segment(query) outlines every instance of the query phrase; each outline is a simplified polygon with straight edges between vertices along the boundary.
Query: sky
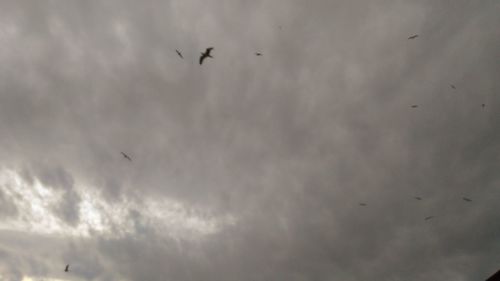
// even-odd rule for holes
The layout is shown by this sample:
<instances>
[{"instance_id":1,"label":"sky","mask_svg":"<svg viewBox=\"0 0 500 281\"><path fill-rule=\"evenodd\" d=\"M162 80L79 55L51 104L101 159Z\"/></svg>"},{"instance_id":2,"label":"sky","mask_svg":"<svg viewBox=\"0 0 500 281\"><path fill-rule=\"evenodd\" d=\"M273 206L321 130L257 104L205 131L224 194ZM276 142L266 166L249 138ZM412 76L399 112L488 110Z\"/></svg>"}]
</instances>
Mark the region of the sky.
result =
<instances>
[{"instance_id":1,"label":"sky","mask_svg":"<svg viewBox=\"0 0 500 281\"><path fill-rule=\"evenodd\" d=\"M500 2L495 0L308 0L180 0L116 1L0 0L0 280L15 281L157 281L227 281L231 280L350 281L484 280L500 268L500 97ZM213 46L212 57L198 64L201 51Z\"/></svg>"}]
</instances>

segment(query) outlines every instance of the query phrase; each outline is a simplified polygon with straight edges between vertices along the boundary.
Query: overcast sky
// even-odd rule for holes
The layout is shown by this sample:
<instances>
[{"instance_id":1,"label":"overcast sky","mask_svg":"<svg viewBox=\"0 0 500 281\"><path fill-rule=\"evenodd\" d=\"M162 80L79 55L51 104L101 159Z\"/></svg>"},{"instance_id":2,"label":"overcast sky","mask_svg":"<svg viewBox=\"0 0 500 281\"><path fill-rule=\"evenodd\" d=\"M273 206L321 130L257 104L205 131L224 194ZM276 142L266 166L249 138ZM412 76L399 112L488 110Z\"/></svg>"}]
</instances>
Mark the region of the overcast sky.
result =
<instances>
[{"instance_id":1,"label":"overcast sky","mask_svg":"<svg viewBox=\"0 0 500 281\"><path fill-rule=\"evenodd\" d=\"M234 281L288 280L293 281L358 281L483 280L500 268L500 2L496 0L271 0L108 0L0 0L0 280L17 281L95 280L100 281ZM199 55L208 47L214 47L211 57L199 66ZM70 273L63 272L65 265L70 263Z\"/></svg>"}]
</instances>

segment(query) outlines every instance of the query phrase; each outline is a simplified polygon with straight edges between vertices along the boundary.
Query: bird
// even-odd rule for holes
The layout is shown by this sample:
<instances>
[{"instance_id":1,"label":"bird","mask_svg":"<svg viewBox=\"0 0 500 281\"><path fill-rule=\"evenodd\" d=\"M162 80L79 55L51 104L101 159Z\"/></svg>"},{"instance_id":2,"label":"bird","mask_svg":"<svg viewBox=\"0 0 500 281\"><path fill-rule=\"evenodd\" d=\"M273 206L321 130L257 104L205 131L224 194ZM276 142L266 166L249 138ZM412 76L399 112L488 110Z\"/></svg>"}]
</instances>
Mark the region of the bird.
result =
<instances>
[{"instance_id":1,"label":"bird","mask_svg":"<svg viewBox=\"0 0 500 281\"><path fill-rule=\"evenodd\" d=\"M132 160L128 155L123 152L121 152L122 156L127 159L127 160L132 161Z\"/></svg>"},{"instance_id":2,"label":"bird","mask_svg":"<svg viewBox=\"0 0 500 281\"><path fill-rule=\"evenodd\" d=\"M434 218L434 216L429 216L425 218L426 221Z\"/></svg>"},{"instance_id":3,"label":"bird","mask_svg":"<svg viewBox=\"0 0 500 281\"><path fill-rule=\"evenodd\" d=\"M359 203L360 206L367 206L367 204L365 203Z\"/></svg>"},{"instance_id":4,"label":"bird","mask_svg":"<svg viewBox=\"0 0 500 281\"><path fill-rule=\"evenodd\" d=\"M480 105L482 106L481 107L484 109L485 105L484 103Z\"/></svg>"},{"instance_id":5,"label":"bird","mask_svg":"<svg viewBox=\"0 0 500 281\"><path fill-rule=\"evenodd\" d=\"M208 47L204 53L202 51L199 61L200 65L202 64L205 59L206 58L208 57L213 58L210 53L212 53L210 52L214 49L213 47L209 47L209 49Z\"/></svg>"},{"instance_id":6,"label":"bird","mask_svg":"<svg viewBox=\"0 0 500 281\"><path fill-rule=\"evenodd\" d=\"M69 264L67 264L64 271L67 272L69 271Z\"/></svg>"},{"instance_id":7,"label":"bird","mask_svg":"<svg viewBox=\"0 0 500 281\"><path fill-rule=\"evenodd\" d=\"M450 87L455 90L457 88L452 84L450 84Z\"/></svg>"},{"instance_id":8,"label":"bird","mask_svg":"<svg viewBox=\"0 0 500 281\"><path fill-rule=\"evenodd\" d=\"M468 198L464 197L462 199L467 202L472 202L472 200Z\"/></svg>"},{"instance_id":9,"label":"bird","mask_svg":"<svg viewBox=\"0 0 500 281\"><path fill-rule=\"evenodd\" d=\"M175 50L178 55L179 55L179 57L183 59L182 53L178 50L177 49Z\"/></svg>"},{"instance_id":10,"label":"bird","mask_svg":"<svg viewBox=\"0 0 500 281\"><path fill-rule=\"evenodd\" d=\"M411 107L413 108L417 108L419 106L417 105L412 105Z\"/></svg>"},{"instance_id":11,"label":"bird","mask_svg":"<svg viewBox=\"0 0 500 281\"><path fill-rule=\"evenodd\" d=\"M256 52L255 55L258 56L262 56L262 53L258 52Z\"/></svg>"},{"instance_id":12,"label":"bird","mask_svg":"<svg viewBox=\"0 0 500 281\"><path fill-rule=\"evenodd\" d=\"M416 38L420 35L416 34L414 35L413 35L409 37L408 36L408 40L411 40Z\"/></svg>"},{"instance_id":13,"label":"bird","mask_svg":"<svg viewBox=\"0 0 500 281\"><path fill-rule=\"evenodd\" d=\"M413 197L417 200L420 200L418 201L422 200L422 198L417 196Z\"/></svg>"}]
</instances>

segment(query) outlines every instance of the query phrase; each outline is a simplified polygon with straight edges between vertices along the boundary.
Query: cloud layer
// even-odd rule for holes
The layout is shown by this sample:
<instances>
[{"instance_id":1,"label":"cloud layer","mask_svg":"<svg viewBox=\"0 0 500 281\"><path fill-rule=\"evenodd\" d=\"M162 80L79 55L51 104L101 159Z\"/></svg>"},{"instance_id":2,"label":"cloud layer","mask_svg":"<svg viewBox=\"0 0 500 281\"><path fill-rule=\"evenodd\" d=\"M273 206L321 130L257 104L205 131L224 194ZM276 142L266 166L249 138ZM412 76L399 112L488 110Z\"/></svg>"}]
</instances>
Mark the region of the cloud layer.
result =
<instances>
[{"instance_id":1,"label":"cloud layer","mask_svg":"<svg viewBox=\"0 0 500 281\"><path fill-rule=\"evenodd\" d=\"M500 263L499 157L500 142L499 113L499 4L495 1L438 0L312 1L216 1L212 0L130 1L48 1L0 1L0 218L0 279L11 280L261 280L415 280L482 280L497 270ZM212 45L214 58L198 65L199 53ZM71 264L70 274L62 272L67 262ZM123 158L120 152L130 154L131 162ZM185 59L178 58L175 50L181 50ZM419 38L406 40L415 33Z\"/></svg>"}]
</instances>

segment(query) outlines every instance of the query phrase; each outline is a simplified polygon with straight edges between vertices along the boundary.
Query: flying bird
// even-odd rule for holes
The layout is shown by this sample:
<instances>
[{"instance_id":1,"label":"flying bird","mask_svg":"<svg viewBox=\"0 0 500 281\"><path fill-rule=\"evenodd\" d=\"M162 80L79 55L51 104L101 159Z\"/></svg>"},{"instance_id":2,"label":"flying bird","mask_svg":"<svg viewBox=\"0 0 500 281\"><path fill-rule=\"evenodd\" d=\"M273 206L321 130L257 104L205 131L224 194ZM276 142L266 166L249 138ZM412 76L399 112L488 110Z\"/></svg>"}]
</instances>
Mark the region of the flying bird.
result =
<instances>
[{"instance_id":1,"label":"flying bird","mask_svg":"<svg viewBox=\"0 0 500 281\"><path fill-rule=\"evenodd\" d=\"M415 199L420 201L421 199L422 201L422 198L417 196L413 198L415 198Z\"/></svg>"},{"instance_id":2,"label":"flying bird","mask_svg":"<svg viewBox=\"0 0 500 281\"><path fill-rule=\"evenodd\" d=\"M132 160L128 155L123 152L121 152L122 156L127 159L127 160L132 161Z\"/></svg>"},{"instance_id":3,"label":"flying bird","mask_svg":"<svg viewBox=\"0 0 500 281\"><path fill-rule=\"evenodd\" d=\"M67 272L69 271L69 264L67 264L64 271Z\"/></svg>"},{"instance_id":4,"label":"flying bird","mask_svg":"<svg viewBox=\"0 0 500 281\"><path fill-rule=\"evenodd\" d=\"M418 108L418 105L413 105L410 107L414 108Z\"/></svg>"},{"instance_id":5,"label":"flying bird","mask_svg":"<svg viewBox=\"0 0 500 281\"><path fill-rule=\"evenodd\" d=\"M262 53L258 52L256 52L255 55L258 56L262 56Z\"/></svg>"},{"instance_id":6,"label":"flying bird","mask_svg":"<svg viewBox=\"0 0 500 281\"><path fill-rule=\"evenodd\" d=\"M183 59L183 57L182 53L178 50L177 49L175 50L176 52L179 56L179 57Z\"/></svg>"},{"instance_id":7,"label":"flying bird","mask_svg":"<svg viewBox=\"0 0 500 281\"><path fill-rule=\"evenodd\" d=\"M434 216L429 216L425 218L426 221L434 218Z\"/></svg>"},{"instance_id":8,"label":"flying bird","mask_svg":"<svg viewBox=\"0 0 500 281\"><path fill-rule=\"evenodd\" d=\"M462 199L467 202L472 202L472 200L468 198L464 197Z\"/></svg>"},{"instance_id":9,"label":"flying bird","mask_svg":"<svg viewBox=\"0 0 500 281\"><path fill-rule=\"evenodd\" d=\"M481 105L484 110L485 105L484 102L482 105L481 103Z\"/></svg>"},{"instance_id":10,"label":"flying bird","mask_svg":"<svg viewBox=\"0 0 500 281\"><path fill-rule=\"evenodd\" d=\"M200 65L202 64L204 60L208 57L213 58L211 55L211 51L215 48L212 47L208 47L204 53L201 53L200 59L199 61Z\"/></svg>"},{"instance_id":11,"label":"flying bird","mask_svg":"<svg viewBox=\"0 0 500 281\"><path fill-rule=\"evenodd\" d=\"M450 87L455 90L457 88L452 84L450 84Z\"/></svg>"},{"instance_id":12,"label":"flying bird","mask_svg":"<svg viewBox=\"0 0 500 281\"><path fill-rule=\"evenodd\" d=\"M416 34L414 35L413 35L409 37L408 36L408 40L411 40L416 38L420 35Z\"/></svg>"},{"instance_id":13,"label":"flying bird","mask_svg":"<svg viewBox=\"0 0 500 281\"><path fill-rule=\"evenodd\" d=\"M365 203L361 203L358 205L363 206L367 206L367 204Z\"/></svg>"}]
</instances>

